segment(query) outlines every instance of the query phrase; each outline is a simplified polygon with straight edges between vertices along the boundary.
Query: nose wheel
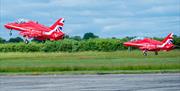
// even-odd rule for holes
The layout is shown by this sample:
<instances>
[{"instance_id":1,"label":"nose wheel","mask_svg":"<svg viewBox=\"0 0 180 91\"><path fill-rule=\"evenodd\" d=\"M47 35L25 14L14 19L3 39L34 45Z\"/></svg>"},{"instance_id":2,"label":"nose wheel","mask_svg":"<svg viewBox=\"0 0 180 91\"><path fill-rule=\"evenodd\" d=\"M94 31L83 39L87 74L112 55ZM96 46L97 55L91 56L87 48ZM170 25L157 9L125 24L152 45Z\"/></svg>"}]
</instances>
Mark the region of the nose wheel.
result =
<instances>
[{"instance_id":1,"label":"nose wheel","mask_svg":"<svg viewBox=\"0 0 180 91\"><path fill-rule=\"evenodd\" d=\"M159 52L155 51L155 55L158 55L158 53Z\"/></svg>"},{"instance_id":2,"label":"nose wheel","mask_svg":"<svg viewBox=\"0 0 180 91\"><path fill-rule=\"evenodd\" d=\"M143 53L144 56L147 56L147 50L144 50Z\"/></svg>"},{"instance_id":3,"label":"nose wheel","mask_svg":"<svg viewBox=\"0 0 180 91\"><path fill-rule=\"evenodd\" d=\"M12 36L12 30L10 30L9 35Z\"/></svg>"}]
</instances>

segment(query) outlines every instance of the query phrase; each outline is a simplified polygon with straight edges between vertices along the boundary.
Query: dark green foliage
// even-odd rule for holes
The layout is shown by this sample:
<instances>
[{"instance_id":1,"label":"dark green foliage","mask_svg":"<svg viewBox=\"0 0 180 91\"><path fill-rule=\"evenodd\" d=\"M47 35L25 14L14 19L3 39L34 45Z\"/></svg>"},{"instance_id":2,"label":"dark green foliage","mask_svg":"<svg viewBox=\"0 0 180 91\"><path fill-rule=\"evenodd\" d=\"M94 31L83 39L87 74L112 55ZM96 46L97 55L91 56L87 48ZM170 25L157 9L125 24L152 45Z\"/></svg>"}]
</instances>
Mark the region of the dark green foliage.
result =
<instances>
[{"instance_id":1,"label":"dark green foliage","mask_svg":"<svg viewBox=\"0 0 180 91\"><path fill-rule=\"evenodd\" d=\"M88 50L99 51L111 51L122 50L125 48L120 46L123 46L121 41L117 39L90 39L86 41L82 44L86 44L84 45L85 49L84 47L85 50L83 51L90 51Z\"/></svg>"},{"instance_id":2,"label":"dark green foliage","mask_svg":"<svg viewBox=\"0 0 180 91\"><path fill-rule=\"evenodd\" d=\"M6 40L0 37L0 43L5 43L6 41Z\"/></svg>"},{"instance_id":3,"label":"dark green foliage","mask_svg":"<svg viewBox=\"0 0 180 91\"><path fill-rule=\"evenodd\" d=\"M23 42L23 39L19 37L15 37L17 38L11 38L7 41L10 42L14 42L12 43L19 42Z\"/></svg>"},{"instance_id":4,"label":"dark green foliage","mask_svg":"<svg viewBox=\"0 0 180 91\"><path fill-rule=\"evenodd\" d=\"M69 39L72 39L79 41L82 40L81 36L74 36Z\"/></svg>"},{"instance_id":5,"label":"dark green foliage","mask_svg":"<svg viewBox=\"0 0 180 91\"><path fill-rule=\"evenodd\" d=\"M97 38L99 37L93 34L94 33L88 32L90 33L85 33L83 37L83 39L88 39L93 38Z\"/></svg>"},{"instance_id":6,"label":"dark green foliage","mask_svg":"<svg viewBox=\"0 0 180 91\"><path fill-rule=\"evenodd\" d=\"M42 52L70 52L87 51L114 51L127 49L123 46L123 41L122 41L118 39L95 39L83 40L79 41L72 39L63 39L65 40L53 41L47 41L44 43L32 42L28 44L22 43L12 43L0 44L0 52Z\"/></svg>"},{"instance_id":7,"label":"dark green foliage","mask_svg":"<svg viewBox=\"0 0 180 91\"><path fill-rule=\"evenodd\" d=\"M69 35L65 34L64 37L65 39L69 39L70 38Z\"/></svg>"},{"instance_id":8,"label":"dark green foliage","mask_svg":"<svg viewBox=\"0 0 180 91\"><path fill-rule=\"evenodd\" d=\"M33 39L30 41L39 43L43 43L47 40L43 40Z\"/></svg>"},{"instance_id":9,"label":"dark green foliage","mask_svg":"<svg viewBox=\"0 0 180 91\"><path fill-rule=\"evenodd\" d=\"M176 48L180 49L180 36L178 36L174 35L174 44L178 47Z\"/></svg>"},{"instance_id":10,"label":"dark green foliage","mask_svg":"<svg viewBox=\"0 0 180 91\"><path fill-rule=\"evenodd\" d=\"M115 39L117 38L111 39L113 38L109 39L93 38L92 38L84 40L81 39L80 36L77 36L73 37L72 39L72 37L68 39L69 38L65 38L64 40L55 41L51 41L47 40L45 43L41 42L37 42L35 41L28 43L30 44L21 43L23 42L17 43L0 43L0 52L71 52L88 51L112 51L123 50L127 50L128 48L123 46L123 43L127 41L128 41L134 37L128 37L120 39ZM180 48L180 37L178 36L174 36L174 43L176 46L176 48ZM163 40L160 38L154 38L156 39ZM15 38L19 40L21 39ZM1 40L3 40L2 38Z\"/></svg>"},{"instance_id":11,"label":"dark green foliage","mask_svg":"<svg viewBox=\"0 0 180 91\"><path fill-rule=\"evenodd\" d=\"M44 46L41 51L48 52L57 52L61 51L66 52L71 52L75 49L72 48L75 46L76 41L75 40L67 39L63 39L65 40L60 41L62 40L58 41L51 42L53 41L47 41L44 45Z\"/></svg>"},{"instance_id":12,"label":"dark green foliage","mask_svg":"<svg viewBox=\"0 0 180 91\"><path fill-rule=\"evenodd\" d=\"M9 43L5 44L0 44L0 52L35 52L40 51L43 46L42 44L35 43L31 43L27 45L28 44L22 43Z\"/></svg>"}]
</instances>

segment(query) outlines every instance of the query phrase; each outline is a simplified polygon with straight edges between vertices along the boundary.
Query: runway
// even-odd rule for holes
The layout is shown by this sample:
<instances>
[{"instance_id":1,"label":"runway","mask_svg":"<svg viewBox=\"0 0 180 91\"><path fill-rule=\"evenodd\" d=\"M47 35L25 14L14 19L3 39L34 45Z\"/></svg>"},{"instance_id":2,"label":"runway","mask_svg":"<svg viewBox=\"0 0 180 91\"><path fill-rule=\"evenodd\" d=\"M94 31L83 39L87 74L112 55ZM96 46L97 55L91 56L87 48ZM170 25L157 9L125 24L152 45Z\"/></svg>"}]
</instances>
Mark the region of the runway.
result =
<instances>
[{"instance_id":1,"label":"runway","mask_svg":"<svg viewBox=\"0 0 180 91\"><path fill-rule=\"evenodd\" d=\"M98 75L47 75L27 76L0 76L0 91L180 91L180 73L175 73L177 74L118 74Z\"/></svg>"}]
</instances>

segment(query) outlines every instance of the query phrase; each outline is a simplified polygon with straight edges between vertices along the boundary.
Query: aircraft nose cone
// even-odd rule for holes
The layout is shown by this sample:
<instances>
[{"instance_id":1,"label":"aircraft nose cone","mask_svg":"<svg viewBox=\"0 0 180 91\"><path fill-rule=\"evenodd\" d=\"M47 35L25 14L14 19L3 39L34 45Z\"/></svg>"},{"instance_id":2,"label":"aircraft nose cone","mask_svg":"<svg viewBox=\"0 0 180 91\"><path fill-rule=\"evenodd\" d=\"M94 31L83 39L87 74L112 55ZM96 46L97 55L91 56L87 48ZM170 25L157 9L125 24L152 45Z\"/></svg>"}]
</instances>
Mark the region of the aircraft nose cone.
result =
<instances>
[{"instance_id":1,"label":"aircraft nose cone","mask_svg":"<svg viewBox=\"0 0 180 91\"><path fill-rule=\"evenodd\" d=\"M7 24L6 24L3 26L7 28Z\"/></svg>"},{"instance_id":2,"label":"aircraft nose cone","mask_svg":"<svg viewBox=\"0 0 180 91\"><path fill-rule=\"evenodd\" d=\"M5 24L4 27L8 29L11 29L11 26L9 24Z\"/></svg>"},{"instance_id":3,"label":"aircraft nose cone","mask_svg":"<svg viewBox=\"0 0 180 91\"><path fill-rule=\"evenodd\" d=\"M124 44L123 42L123 45L128 46L130 46L130 43L129 42L125 42Z\"/></svg>"}]
</instances>

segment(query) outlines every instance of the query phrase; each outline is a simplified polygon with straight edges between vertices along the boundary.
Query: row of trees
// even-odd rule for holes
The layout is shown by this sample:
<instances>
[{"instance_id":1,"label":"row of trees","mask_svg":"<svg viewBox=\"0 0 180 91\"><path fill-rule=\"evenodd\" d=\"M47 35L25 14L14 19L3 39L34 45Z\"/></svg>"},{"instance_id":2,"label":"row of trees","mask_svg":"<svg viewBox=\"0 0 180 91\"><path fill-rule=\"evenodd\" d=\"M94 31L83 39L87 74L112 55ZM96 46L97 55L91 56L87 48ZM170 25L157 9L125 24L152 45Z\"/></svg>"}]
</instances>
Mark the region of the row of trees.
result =
<instances>
[{"instance_id":1,"label":"row of trees","mask_svg":"<svg viewBox=\"0 0 180 91\"><path fill-rule=\"evenodd\" d=\"M59 51L68 52L86 51L109 51L126 50L127 48L128 47L124 47L123 44L125 42L135 37L128 37L120 39L113 38L105 39L100 38L92 33L87 33L81 38L80 36L76 36L72 37L66 36L64 40L54 41L46 41L45 43L41 43L41 41L33 40L28 44L23 43L23 39L19 37L15 38L12 38L7 41L1 38L0 39L0 52L61 52ZM180 46L180 37L178 36L174 36L174 43L175 45ZM164 38L155 38L153 39L161 40ZM15 43L10 43L12 42L17 42Z\"/></svg>"}]
</instances>

